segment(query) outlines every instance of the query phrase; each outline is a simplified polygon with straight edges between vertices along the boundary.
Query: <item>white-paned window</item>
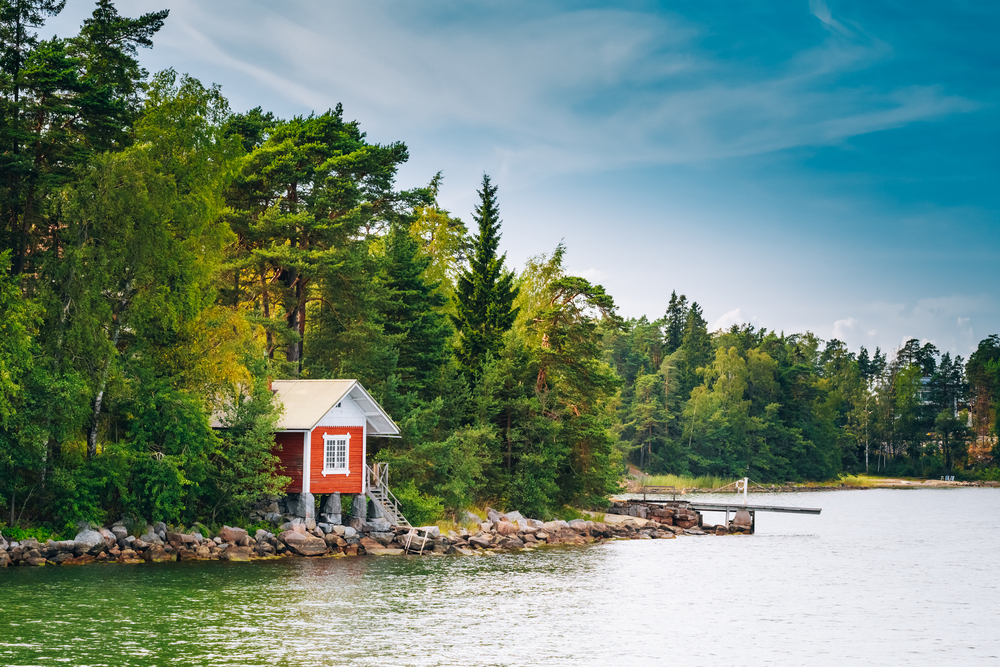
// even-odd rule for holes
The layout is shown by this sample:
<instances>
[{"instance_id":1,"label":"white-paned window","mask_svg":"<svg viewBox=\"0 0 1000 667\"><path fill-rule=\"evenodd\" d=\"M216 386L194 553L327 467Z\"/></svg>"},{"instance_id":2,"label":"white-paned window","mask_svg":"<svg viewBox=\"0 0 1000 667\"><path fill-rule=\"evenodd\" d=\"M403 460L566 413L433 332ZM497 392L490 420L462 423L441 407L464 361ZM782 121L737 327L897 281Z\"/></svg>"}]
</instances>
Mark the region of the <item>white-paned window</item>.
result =
<instances>
[{"instance_id":1,"label":"white-paned window","mask_svg":"<svg viewBox=\"0 0 1000 667\"><path fill-rule=\"evenodd\" d=\"M340 474L349 475L349 450L350 434L324 434L324 464L322 473L324 476L330 474Z\"/></svg>"}]
</instances>

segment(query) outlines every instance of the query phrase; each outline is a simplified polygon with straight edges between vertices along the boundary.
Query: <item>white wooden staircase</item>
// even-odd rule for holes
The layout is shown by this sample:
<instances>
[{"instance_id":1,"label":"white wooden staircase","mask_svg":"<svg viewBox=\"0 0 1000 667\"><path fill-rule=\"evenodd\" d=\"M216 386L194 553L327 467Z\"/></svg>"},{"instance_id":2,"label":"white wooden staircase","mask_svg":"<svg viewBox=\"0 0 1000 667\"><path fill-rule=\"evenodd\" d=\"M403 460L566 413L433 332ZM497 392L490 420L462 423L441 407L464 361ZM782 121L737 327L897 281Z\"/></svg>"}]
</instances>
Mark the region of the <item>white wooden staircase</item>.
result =
<instances>
[{"instance_id":1,"label":"white wooden staircase","mask_svg":"<svg viewBox=\"0 0 1000 667\"><path fill-rule=\"evenodd\" d=\"M411 524L406 519L400 510L398 501L388 488L388 464L375 463L371 466L366 466L367 481L366 486L366 496L375 504L380 515L389 521L391 525L411 528Z\"/></svg>"}]
</instances>

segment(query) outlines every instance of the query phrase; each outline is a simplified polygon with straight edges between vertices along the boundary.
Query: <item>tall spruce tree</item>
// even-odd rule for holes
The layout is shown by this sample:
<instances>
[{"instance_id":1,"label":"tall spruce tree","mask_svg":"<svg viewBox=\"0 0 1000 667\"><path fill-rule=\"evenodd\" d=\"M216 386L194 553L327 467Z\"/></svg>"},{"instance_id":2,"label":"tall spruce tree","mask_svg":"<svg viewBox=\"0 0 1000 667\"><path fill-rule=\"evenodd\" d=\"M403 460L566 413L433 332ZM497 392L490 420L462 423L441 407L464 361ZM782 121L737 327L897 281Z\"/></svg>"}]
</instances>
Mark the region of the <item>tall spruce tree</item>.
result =
<instances>
[{"instance_id":1,"label":"tall spruce tree","mask_svg":"<svg viewBox=\"0 0 1000 667\"><path fill-rule=\"evenodd\" d=\"M685 332L685 326L688 313L686 296L682 294L678 298L676 291L672 291L670 300L664 317L665 323L664 330L664 355L670 355L682 345Z\"/></svg>"},{"instance_id":2,"label":"tall spruce tree","mask_svg":"<svg viewBox=\"0 0 1000 667\"><path fill-rule=\"evenodd\" d=\"M384 332L397 339L398 361L397 372L400 376L401 389L408 393L423 393L440 374L441 365L447 361L447 340L451 330L444 315L434 310L445 304L445 297L437 291L439 283L426 283L422 276L431 261L430 257L420 255L418 241L400 225L394 225L386 239L386 264L382 271L385 285L392 292L391 301L385 309Z\"/></svg>"},{"instance_id":3,"label":"tall spruce tree","mask_svg":"<svg viewBox=\"0 0 1000 667\"><path fill-rule=\"evenodd\" d=\"M503 346L503 336L513 325L519 309L513 305L519 289L514 285L514 274L504 267L506 254L497 256L500 222L496 197L497 187L491 183L489 176L484 174L479 204L473 216L479 228L469 258L469 268L459 276L455 294L456 313L452 318L460 337L456 355L467 373L476 374L489 354L497 354Z\"/></svg>"}]
</instances>

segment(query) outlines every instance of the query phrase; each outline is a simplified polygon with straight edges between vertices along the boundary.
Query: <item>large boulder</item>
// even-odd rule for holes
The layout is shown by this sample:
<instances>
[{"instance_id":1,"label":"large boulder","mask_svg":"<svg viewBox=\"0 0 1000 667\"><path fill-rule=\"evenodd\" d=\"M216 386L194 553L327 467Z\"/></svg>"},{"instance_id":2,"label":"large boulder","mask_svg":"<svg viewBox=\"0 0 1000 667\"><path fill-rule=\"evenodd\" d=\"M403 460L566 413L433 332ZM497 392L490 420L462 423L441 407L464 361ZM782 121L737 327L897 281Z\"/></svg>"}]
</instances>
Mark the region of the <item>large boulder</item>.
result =
<instances>
[{"instance_id":1,"label":"large boulder","mask_svg":"<svg viewBox=\"0 0 1000 667\"><path fill-rule=\"evenodd\" d=\"M227 526L223 526L218 535L223 541L232 544L237 544L243 539L248 537L247 531L241 528Z\"/></svg>"},{"instance_id":2,"label":"large boulder","mask_svg":"<svg viewBox=\"0 0 1000 667\"><path fill-rule=\"evenodd\" d=\"M253 551L251 547L247 546L230 546L220 555L220 560L231 561L249 561L253 555Z\"/></svg>"},{"instance_id":3,"label":"large boulder","mask_svg":"<svg viewBox=\"0 0 1000 667\"><path fill-rule=\"evenodd\" d=\"M305 520L315 520L315 496L311 493L299 493L294 502L288 503L289 507L289 512Z\"/></svg>"},{"instance_id":4,"label":"large boulder","mask_svg":"<svg viewBox=\"0 0 1000 667\"><path fill-rule=\"evenodd\" d=\"M525 545L521 540L516 537L507 537L498 542L498 547L502 549L523 549Z\"/></svg>"},{"instance_id":5,"label":"large boulder","mask_svg":"<svg viewBox=\"0 0 1000 667\"><path fill-rule=\"evenodd\" d=\"M388 546L395 538L395 533L391 532L370 532L370 537L379 543L384 546Z\"/></svg>"},{"instance_id":6,"label":"large boulder","mask_svg":"<svg viewBox=\"0 0 1000 667\"><path fill-rule=\"evenodd\" d=\"M503 536L516 536L518 532L517 526L507 521L498 522L495 527L496 533Z\"/></svg>"},{"instance_id":7,"label":"large boulder","mask_svg":"<svg viewBox=\"0 0 1000 667\"><path fill-rule=\"evenodd\" d=\"M487 521L493 523L498 523L501 519L501 514L495 510L491 508L487 508Z\"/></svg>"},{"instance_id":8,"label":"large boulder","mask_svg":"<svg viewBox=\"0 0 1000 667\"><path fill-rule=\"evenodd\" d=\"M299 555L306 556L316 556L325 554L328 550L327 544L324 540L307 533L302 533L295 531L286 531L280 534L278 539L286 545L290 550Z\"/></svg>"},{"instance_id":9,"label":"large boulder","mask_svg":"<svg viewBox=\"0 0 1000 667\"><path fill-rule=\"evenodd\" d=\"M407 547L410 551L417 552L421 551L425 552L433 550L435 543L433 539L427 538L415 534L405 538L401 538L402 544Z\"/></svg>"},{"instance_id":10,"label":"large boulder","mask_svg":"<svg viewBox=\"0 0 1000 667\"><path fill-rule=\"evenodd\" d=\"M738 509L731 523L734 528L749 529L751 528L753 521L749 511L745 509Z\"/></svg>"},{"instance_id":11,"label":"large boulder","mask_svg":"<svg viewBox=\"0 0 1000 667\"><path fill-rule=\"evenodd\" d=\"M678 508L680 509L675 510L673 518L673 525L684 529L688 529L698 526L698 515L694 510Z\"/></svg>"},{"instance_id":12,"label":"large boulder","mask_svg":"<svg viewBox=\"0 0 1000 667\"><path fill-rule=\"evenodd\" d=\"M367 551L371 549L377 549L382 548L383 545L370 537L365 537L361 539L360 544Z\"/></svg>"},{"instance_id":13,"label":"large boulder","mask_svg":"<svg viewBox=\"0 0 1000 667\"><path fill-rule=\"evenodd\" d=\"M515 523L524 519L523 515L517 511L511 511L513 512L508 512L501 517L512 523Z\"/></svg>"},{"instance_id":14,"label":"large boulder","mask_svg":"<svg viewBox=\"0 0 1000 667\"><path fill-rule=\"evenodd\" d=\"M86 553L90 553L94 555L104 550L107 546L105 539L101 533L97 531L89 529L85 529L77 534L74 539L74 551L81 555Z\"/></svg>"},{"instance_id":15,"label":"large boulder","mask_svg":"<svg viewBox=\"0 0 1000 667\"><path fill-rule=\"evenodd\" d=\"M553 534L557 532L561 529L568 528L569 526L567 522L559 520L553 521L544 522L540 528L545 532L549 534Z\"/></svg>"},{"instance_id":16,"label":"large boulder","mask_svg":"<svg viewBox=\"0 0 1000 667\"><path fill-rule=\"evenodd\" d=\"M475 547L484 549L492 547L492 542L488 536L480 535L470 537L468 541L470 545Z\"/></svg>"},{"instance_id":17,"label":"large boulder","mask_svg":"<svg viewBox=\"0 0 1000 667\"><path fill-rule=\"evenodd\" d=\"M166 552L163 547L155 543L143 552L143 559L147 562L165 562L175 560L175 555Z\"/></svg>"},{"instance_id":18,"label":"large boulder","mask_svg":"<svg viewBox=\"0 0 1000 667\"><path fill-rule=\"evenodd\" d=\"M166 532L166 541L175 543L178 545L186 545L195 544L197 541L193 535L174 532Z\"/></svg>"},{"instance_id":19,"label":"large boulder","mask_svg":"<svg viewBox=\"0 0 1000 667\"><path fill-rule=\"evenodd\" d=\"M475 523L477 524L482 522L483 518L471 512L472 511L464 510L460 518L460 523Z\"/></svg>"},{"instance_id":20,"label":"large boulder","mask_svg":"<svg viewBox=\"0 0 1000 667\"><path fill-rule=\"evenodd\" d=\"M321 508L321 513L327 515L335 515L339 517L342 511L341 496L339 492L328 494Z\"/></svg>"},{"instance_id":21,"label":"large boulder","mask_svg":"<svg viewBox=\"0 0 1000 667\"><path fill-rule=\"evenodd\" d=\"M351 514L353 520L359 520L363 521L367 520L368 498L363 494L357 494L353 496Z\"/></svg>"},{"instance_id":22,"label":"large boulder","mask_svg":"<svg viewBox=\"0 0 1000 667\"><path fill-rule=\"evenodd\" d=\"M364 522L361 529L365 532L385 532L390 531L392 526L388 520L384 518L376 518Z\"/></svg>"},{"instance_id":23,"label":"large boulder","mask_svg":"<svg viewBox=\"0 0 1000 667\"><path fill-rule=\"evenodd\" d=\"M568 522L569 528L580 534L589 534L592 530L593 522L576 519Z\"/></svg>"},{"instance_id":24,"label":"large boulder","mask_svg":"<svg viewBox=\"0 0 1000 667\"><path fill-rule=\"evenodd\" d=\"M548 544L566 544L581 545L585 543L585 539L573 530L567 527L568 528L561 528L549 535Z\"/></svg>"}]
</instances>

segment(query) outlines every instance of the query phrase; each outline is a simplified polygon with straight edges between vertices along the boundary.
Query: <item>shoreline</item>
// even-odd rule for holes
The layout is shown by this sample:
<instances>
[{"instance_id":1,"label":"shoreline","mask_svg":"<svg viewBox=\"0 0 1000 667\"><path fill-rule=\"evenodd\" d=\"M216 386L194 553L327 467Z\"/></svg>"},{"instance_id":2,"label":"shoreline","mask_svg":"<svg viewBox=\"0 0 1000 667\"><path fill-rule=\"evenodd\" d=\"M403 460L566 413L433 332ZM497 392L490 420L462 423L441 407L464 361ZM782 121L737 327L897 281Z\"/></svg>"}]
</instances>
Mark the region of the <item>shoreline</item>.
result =
<instances>
[{"instance_id":1,"label":"shoreline","mask_svg":"<svg viewBox=\"0 0 1000 667\"><path fill-rule=\"evenodd\" d=\"M94 563L128 564L179 561L244 561L296 557L342 557L372 555L418 556L445 555L473 556L501 552L529 551L539 547L562 545L582 545L622 539L674 539L678 536L726 535L750 532L741 528L703 524L700 513L683 511L681 515L668 514L647 518L609 514L604 521L576 520L547 522L495 513L495 521L484 521L474 528L442 533L437 526L415 528L391 526L383 519L351 522L359 527L323 524L310 528L300 519L287 523L278 535L259 528L252 537L245 529L225 526L214 536L201 531L175 532L161 522L151 527L140 537L129 535L121 523L110 528L84 529L72 540L38 542L33 538L11 543L0 537L0 569L8 566L84 565Z\"/></svg>"}]
</instances>

